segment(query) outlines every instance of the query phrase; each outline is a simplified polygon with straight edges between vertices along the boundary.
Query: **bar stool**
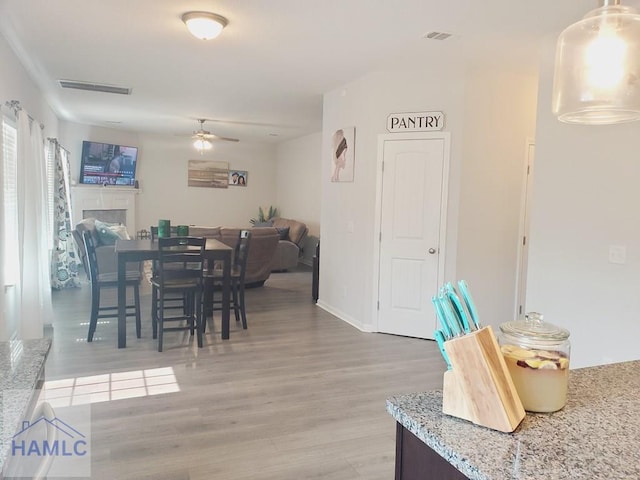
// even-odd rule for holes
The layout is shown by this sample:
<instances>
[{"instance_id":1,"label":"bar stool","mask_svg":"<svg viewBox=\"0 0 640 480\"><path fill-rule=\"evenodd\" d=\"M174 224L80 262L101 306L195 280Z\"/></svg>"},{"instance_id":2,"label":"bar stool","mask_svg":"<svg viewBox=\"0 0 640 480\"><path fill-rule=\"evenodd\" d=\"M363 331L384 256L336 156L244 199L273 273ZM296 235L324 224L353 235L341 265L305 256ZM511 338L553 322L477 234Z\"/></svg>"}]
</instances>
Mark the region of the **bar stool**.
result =
<instances>
[{"instance_id":1,"label":"bar stool","mask_svg":"<svg viewBox=\"0 0 640 480\"><path fill-rule=\"evenodd\" d=\"M158 305L152 319L153 337L158 339L158 351L163 352L163 332L168 331L180 331L189 330L192 336L196 331L198 347L202 347L202 319L203 311L202 304L203 284L203 267L206 239L201 237L171 237L158 239L158 253L157 272L152 279L153 291L152 305ZM167 299L178 294L185 299L184 309L178 315L170 316L166 315L165 303ZM166 322L187 323L173 327L168 327Z\"/></svg>"}]
</instances>

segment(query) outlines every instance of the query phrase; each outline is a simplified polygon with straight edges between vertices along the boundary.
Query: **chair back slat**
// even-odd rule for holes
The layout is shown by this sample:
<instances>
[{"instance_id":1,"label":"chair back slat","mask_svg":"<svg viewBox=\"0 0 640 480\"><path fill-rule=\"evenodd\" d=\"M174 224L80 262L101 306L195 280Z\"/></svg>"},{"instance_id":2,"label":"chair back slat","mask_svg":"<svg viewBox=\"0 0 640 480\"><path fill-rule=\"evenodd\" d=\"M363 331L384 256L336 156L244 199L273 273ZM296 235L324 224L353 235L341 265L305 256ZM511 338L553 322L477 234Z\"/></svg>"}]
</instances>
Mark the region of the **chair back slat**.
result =
<instances>
[{"instance_id":1,"label":"chair back slat","mask_svg":"<svg viewBox=\"0 0 640 480\"><path fill-rule=\"evenodd\" d=\"M242 230L239 235L239 239L234 257L234 266L239 270L240 274L239 282L242 284L244 281L246 270L247 260L249 252L250 243L251 237L251 232L247 230Z\"/></svg>"},{"instance_id":2,"label":"chair back slat","mask_svg":"<svg viewBox=\"0 0 640 480\"><path fill-rule=\"evenodd\" d=\"M206 239L202 237L167 237L169 238L158 238L158 251L159 251L157 268L159 279L161 283L180 281L187 281L202 282L204 254L206 242Z\"/></svg>"},{"instance_id":3,"label":"chair back slat","mask_svg":"<svg viewBox=\"0 0 640 480\"><path fill-rule=\"evenodd\" d=\"M83 234L83 241L86 255L86 259L88 264L87 273L92 284L98 281L99 272L97 256L96 251L96 246L90 232L86 231Z\"/></svg>"}]
</instances>

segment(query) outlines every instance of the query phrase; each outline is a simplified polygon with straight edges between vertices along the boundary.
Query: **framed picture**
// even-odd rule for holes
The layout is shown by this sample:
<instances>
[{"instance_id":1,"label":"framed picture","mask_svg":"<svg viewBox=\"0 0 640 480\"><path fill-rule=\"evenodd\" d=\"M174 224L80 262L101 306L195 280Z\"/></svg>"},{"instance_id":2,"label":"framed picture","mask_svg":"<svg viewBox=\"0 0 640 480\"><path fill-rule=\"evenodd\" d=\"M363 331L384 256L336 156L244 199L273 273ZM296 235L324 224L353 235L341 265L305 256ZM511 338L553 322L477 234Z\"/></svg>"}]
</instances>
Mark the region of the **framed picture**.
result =
<instances>
[{"instance_id":1,"label":"framed picture","mask_svg":"<svg viewBox=\"0 0 640 480\"><path fill-rule=\"evenodd\" d=\"M233 170L229 170L228 184L231 186L239 186L246 187L248 179L248 171Z\"/></svg>"},{"instance_id":2,"label":"framed picture","mask_svg":"<svg viewBox=\"0 0 640 480\"><path fill-rule=\"evenodd\" d=\"M354 178L355 138L355 127L347 127L335 131L332 137L331 162L332 175L331 182L353 182Z\"/></svg>"},{"instance_id":3,"label":"framed picture","mask_svg":"<svg viewBox=\"0 0 640 480\"><path fill-rule=\"evenodd\" d=\"M229 167L228 162L201 160L189 160L188 165L188 186L193 187L224 188L228 188L228 181Z\"/></svg>"}]
</instances>

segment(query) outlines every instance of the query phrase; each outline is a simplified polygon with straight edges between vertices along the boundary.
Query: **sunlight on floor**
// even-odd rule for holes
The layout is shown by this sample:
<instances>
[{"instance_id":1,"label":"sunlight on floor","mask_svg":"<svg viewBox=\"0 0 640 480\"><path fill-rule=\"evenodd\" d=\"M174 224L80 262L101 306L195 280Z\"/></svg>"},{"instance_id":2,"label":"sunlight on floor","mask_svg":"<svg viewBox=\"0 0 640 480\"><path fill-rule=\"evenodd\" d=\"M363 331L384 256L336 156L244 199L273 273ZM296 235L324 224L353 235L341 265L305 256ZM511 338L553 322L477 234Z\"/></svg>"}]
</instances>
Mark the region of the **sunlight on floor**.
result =
<instances>
[{"instance_id":1,"label":"sunlight on floor","mask_svg":"<svg viewBox=\"0 0 640 480\"><path fill-rule=\"evenodd\" d=\"M179 392L180 390L172 367L159 368L113 373L92 376L46 381L43 388L43 399L49 402L54 408L75 405L104 402L115 400Z\"/></svg>"}]
</instances>

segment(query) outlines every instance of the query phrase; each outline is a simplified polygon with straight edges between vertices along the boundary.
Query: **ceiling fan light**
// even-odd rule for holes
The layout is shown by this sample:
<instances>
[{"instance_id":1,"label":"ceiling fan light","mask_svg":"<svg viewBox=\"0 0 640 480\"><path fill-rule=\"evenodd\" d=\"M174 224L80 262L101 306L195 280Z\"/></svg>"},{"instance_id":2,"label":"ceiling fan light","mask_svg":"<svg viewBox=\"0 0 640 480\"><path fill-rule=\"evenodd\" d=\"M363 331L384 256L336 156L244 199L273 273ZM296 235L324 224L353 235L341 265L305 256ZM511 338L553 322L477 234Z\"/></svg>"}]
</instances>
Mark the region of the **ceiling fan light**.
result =
<instances>
[{"instance_id":1,"label":"ceiling fan light","mask_svg":"<svg viewBox=\"0 0 640 480\"><path fill-rule=\"evenodd\" d=\"M185 23L191 34L200 39L205 40L209 40L217 37L228 23L227 19L219 15L208 12L188 12L182 15L182 21Z\"/></svg>"},{"instance_id":2,"label":"ceiling fan light","mask_svg":"<svg viewBox=\"0 0 640 480\"><path fill-rule=\"evenodd\" d=\"M565 29L558 38L556 53L553 90L552 110L561 122L578 124L597 125L622 123L640 120L640 14L636 9L620 6L618 0L605 0L604 5L587 13L583 19Z\"/></svg>"},{"instance_id":3,"label":"ceiling fan light","mask_svg":"<svg viewBox=\"0 0 640 480\"><path fill-rule=\"evenodd\" d=\"M206 150L211 150L213 147L213 143L208 140L201 138L199 138L194 141L193 145L195 149L199 151L201 153L205 151Z\"/></svg>"}]
</instances>

